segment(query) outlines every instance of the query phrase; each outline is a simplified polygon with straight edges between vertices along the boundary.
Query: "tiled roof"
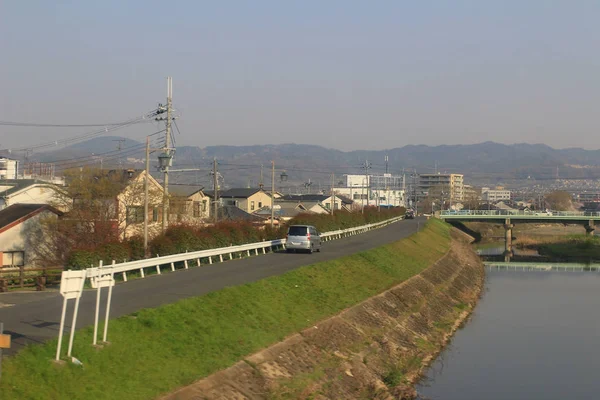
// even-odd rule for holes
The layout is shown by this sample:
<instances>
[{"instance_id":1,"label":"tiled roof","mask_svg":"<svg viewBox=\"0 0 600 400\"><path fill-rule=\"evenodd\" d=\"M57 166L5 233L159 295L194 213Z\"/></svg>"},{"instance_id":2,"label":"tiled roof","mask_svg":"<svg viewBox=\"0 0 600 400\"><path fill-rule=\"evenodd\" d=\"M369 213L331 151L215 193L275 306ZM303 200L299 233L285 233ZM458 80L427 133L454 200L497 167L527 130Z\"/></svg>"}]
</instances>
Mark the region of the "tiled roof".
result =
<instances>
[{"instance_id":1,"label":"tiled roof","mask_svg":"<svg viewBox=\"0 0 600 400\"><path fill-rule=\"evenodd\" d=\"M239 208L234 206L224 206L219 208L219 220L244 220L254 222L264 222L265 219L256 215L250 214Z\"/></svg>"},{"instance_id":2,"label":"tiled roof","mask_svg":"<svg viewBox=\"0 0 600 400\"><path fill-rule=\"evenodd\" d=\"M27 219L31 215L43 210L43 209L47 209L52 211L60 215L61 213L55 209L46 204L14 204L0 211L0 230L22 219Z\"/></svg>"},{"instance_id":3,"label":"tiled roof","mask_svg":"<svg viewBox=\"0 0 600 400\"><path fill-rule=\"evenodd\" d=\"M0 191L0 196L9 196L26 188L32 186L36 184L47 186L53 186L52 184L34 179L9 179L0 181L0 186L9 186L11 187Z\"/></svg>"},{"instance_id":4,"label":"tiled roof","mask_svg":"<svg viewBox=\"0 0 600 400\"><path fill-rule=\"evenodd\" d=\"M227 190L219 191L218 196L221 198L247 198L262 190L257 188L233 188ZM203 193L210 197L214 197L214 190L207 190ZM269 193L264 192L268 195Z\"/></svg>"}]
</instances>

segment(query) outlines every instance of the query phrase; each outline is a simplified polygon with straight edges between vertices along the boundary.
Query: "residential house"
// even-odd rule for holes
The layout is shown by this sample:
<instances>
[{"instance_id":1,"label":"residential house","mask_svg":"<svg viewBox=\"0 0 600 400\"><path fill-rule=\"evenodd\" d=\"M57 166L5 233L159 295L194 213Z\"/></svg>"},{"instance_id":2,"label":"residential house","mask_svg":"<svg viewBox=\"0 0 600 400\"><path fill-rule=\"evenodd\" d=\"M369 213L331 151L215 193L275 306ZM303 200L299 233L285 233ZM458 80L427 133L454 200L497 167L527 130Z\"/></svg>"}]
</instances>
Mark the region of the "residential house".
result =
<instances>
[{"instance_id":1,"label":"residential house","mask_svg":"<svg viewBox=\"0 0 600 400\"><path fill-rule=\"evenodd\" d=\"M247 221L259 225L265 225L265 219L261 216L253 214L248 213L236 206L230 205L225 206L220 206L218 209L219 221Z\"/></svg>"},{"instance_id":2,"label":"residential house","mask_svg":"<svg viewBox=\"0 0 600 400\"><path fill-rule=\"evenodd\" d=\"M271 207L272 201L270 193L267 192L259 188L235 188L218 192L218 197L220 205L225 206L235 206L250 214L266 206ZM214 191L206 191L205 194L214 199Z\"/></svg>"},{"instance_id":3,"label":"residential house","mask_svg":"<svg viewBox=\"0 0 600 400\"><path fill-rule=\"evenodd\" d=\"M83 232L93 233L99 241L108 240L112 237L126 238L143 234L145 203L145 184L146 172L142 170L126 169L127 170L93 171L85 171L82 178L73 175L66 189L57 194L57 202L65 213L64 219L72 222L76 222L79 229ZM158 232L162 226L163 187L152 176L148 174L148 221L149 235L152 236Z\"/></svg>"},{"instance_id":4,"label":"residential house","mask_svg":"<svg viewBox=\"0 0 600 400\"><path fill-rule=\"evenodd\" d=\"M299 195L285 195L278 201L295 201L304 205L308 210L319 213L330 212L333 203L336 211L345 207L345 200L341 196L337 196L314 194L301 194ZM277 199L275 204L278 204ZM335 196L335 202L333 199Z\"/></svg>"},{"instance_id":5,"label":"residential house","mask_svg":"<svg viewBox=\"0 0 600 400\"><path fill-rule=\"evenodd\" d=\"M57 218L63 213L58 210L46 204L14 204L0 211L0 267L23 266L33 266L36 261L36 253L32 250L41 245L35 240L44 235L44 231L42 219L47 218Z\"/></svg>"},{"instance_id":6,"label":"residential house","mask_svg":"<svg viewBox=\"0 0 600 400\"><path fill-rule=\"evenodd\" d=\"M8 179L0 181L0 210L15 204L51 204L54 200L56 187L55 185L33 179Z\"/></svg>"},{"instance_id":7,"label":"residential house","mask_svg":"<svg viewBox=\"0 0 600 400\"><path fill-rule=\"evenodd\" d=\"M273 211L274 218L279 221L285 222L290 220L295 217L299 214L306 213L315 213L309 210L306 205L303 204L296 201L283 201L279 200L281 201L276 201ZM254 214L264 218L269 222L271 217L271 207L264 207L259 210L257 210ZM323 212L327 212L326 208L320 206ZM318 206L318 203L314 204Z\"/></svg>"},{"instance_id":8,"label":"residential house","mask_svg":"<svg viewBox=\"0 0 600 400\"><path fill-rule=\"evenodd\" d=\"M170 185L169 190L170 198L170 208L169 219L172 223L173 221L182 222L195 222L207 220L211 217L211 211L212 197L205 194L200 186L196 185Z\"/></svg>"}]
</instances>

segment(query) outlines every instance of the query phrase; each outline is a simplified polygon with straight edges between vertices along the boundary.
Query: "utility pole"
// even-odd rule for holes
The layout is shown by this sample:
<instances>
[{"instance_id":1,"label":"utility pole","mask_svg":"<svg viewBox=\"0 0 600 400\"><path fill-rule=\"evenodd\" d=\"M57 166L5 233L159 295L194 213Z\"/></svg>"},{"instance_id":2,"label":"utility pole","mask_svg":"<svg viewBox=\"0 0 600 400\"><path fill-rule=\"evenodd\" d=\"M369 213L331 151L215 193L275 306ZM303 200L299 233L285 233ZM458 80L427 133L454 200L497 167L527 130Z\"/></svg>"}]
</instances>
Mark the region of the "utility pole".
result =
<instances>
[{"instance_id":1,"label":"utility pole","mask_svg":"<svg viewBox=\"0 0 600 400\"><path fill-rule=\"evenodd\" d=\"M213 163L213 174L214 196L214 223L216 224L218 221L218 183L217 166L217 162L216 158L214 158Z\"/></svg>"},{"instance_id":2,"label":"utility pole","mask_svg":"<svg viewBox=\"0 0 600 400\"><path fill-rule=\"evenodd\" d=\"M144 202L144 257L148 257L148 218L149 206L148 202L149 190L149 167L150 163L149 161L150 149L149 138L147 135L146 139L145 168L144 191L145 191Z\"/></svg>"},{"instance_id":3,"label":"utility pole","mask_svg":"<svg viewBox=\"0 0 600 400\"><path fill-rule=\"evenodd\" d=\"M274 160L270 163L272 163L272 180L271 195L272 199L271 210L271 224L270 222L271 227L273 227L274 221L274 216L275 196L275 167Z\"/></svg>"},{"instance_id":4,"label":"utility pole","mask_svg":"<svg viewBox=\"0 0 600 400\"><path fill-rule=\"evenodd\" d=\"M332 173L331 190L331 212L332 218L334 215L334 211L336 203L335 191L334 189L335 179L335 175L336 174Z\"/></svg>"},{"instance_id":5,"label":"utility pole","mask_svg":"<svg viewBox=\"0 0 600 400\"><path fill-rule=\"evenodd\" d=\"M369 191L370 189L370 185L368 171L371 167L370 163L366 159L363 168L364 166L365 171L365 182L366 188L367 204L368 207L370 198L369 200L370 195ZM363 201L362 211L364 214L364 198Z\"/></svg>"},{"instance_id":6,"label":"utility pole","mask_svg":"<svg viewBox=\"0 0 600 400\"><path fill-rule=\"evenodd\" d=\"M166 111L167 115L166 118L156 118L156 121L165 120L166 124L165 135L165 142L162 150L162 154L158 157L164 174L163 185L163 204L162 227L163 232L165 231L168 223L169 202L168 199L169 194L168 189L168 183L169 179L168 175L170 166L172 161L172 144L171 135L172 113L172 78L167 76L167 100ZM159 114L165 111L160 105L159 107Z\"/></svg>"},{"instance_id":7,"label":"utility pole","mask_svg":"<svg viewBox=\"0 0 600 400\"><path fill-rule=\"evenodd\" d=\"M117 149L119 153L118 158L119 167L122 168L122 160L121 155L122 143L123 143L127 140L123 139L114 139L112 140L118 142L117 145Z\"/></svg>"},{"instance_id":8,"label":"utility pole","mask_svg":"<svg viewBox=\"0 0 600 400\"><path fill-rule=\"evenodd\" d=\"M259 188L262 189L263 189L264 185L263 178L263 164L261 163L260 173L260 177Z\"/></svg>"}]
</instances>

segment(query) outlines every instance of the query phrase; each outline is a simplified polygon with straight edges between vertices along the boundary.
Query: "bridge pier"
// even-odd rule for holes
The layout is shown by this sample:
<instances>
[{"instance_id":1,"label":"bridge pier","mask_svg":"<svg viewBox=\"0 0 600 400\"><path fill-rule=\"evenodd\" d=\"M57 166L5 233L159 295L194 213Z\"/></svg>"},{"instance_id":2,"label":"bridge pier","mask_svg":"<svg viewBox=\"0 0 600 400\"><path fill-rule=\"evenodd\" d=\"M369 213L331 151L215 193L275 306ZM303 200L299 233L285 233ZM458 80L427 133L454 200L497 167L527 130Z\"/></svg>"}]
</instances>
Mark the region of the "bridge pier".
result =
<instances>
[{"instance_id":1,"label":"bridge pier","mask_svg":"<svg viewBox=\"0 0 600 400\"><path fill-rule=\"evenodd\" d=\"M595 230L594 220L590 219L587 224L586 226L585 224L586 234L589 235L593 235Z\"/></svg>"},{"instance_id":2,"label":"bridge pier","mask_svg":"<svg viewBox=\"0 0 600 400\"><path fill-rule=\"evenodd\" d=\"M515 225L511 224L510 218L506 218L504 226L505 232L505 250L504 252L505 262L509 262L512 256L512 229Z\"/></svg>"}]
</instances>

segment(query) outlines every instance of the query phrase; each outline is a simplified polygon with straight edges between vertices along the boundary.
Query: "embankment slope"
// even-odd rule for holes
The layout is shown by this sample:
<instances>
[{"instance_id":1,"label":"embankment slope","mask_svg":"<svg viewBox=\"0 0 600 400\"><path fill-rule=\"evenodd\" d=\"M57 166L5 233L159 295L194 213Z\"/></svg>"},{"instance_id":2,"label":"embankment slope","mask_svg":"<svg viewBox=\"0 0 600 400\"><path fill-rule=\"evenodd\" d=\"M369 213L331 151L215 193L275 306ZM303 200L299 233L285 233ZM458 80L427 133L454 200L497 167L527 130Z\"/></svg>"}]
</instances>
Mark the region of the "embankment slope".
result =
<instances>
[{"instance_id":1,"label":"embankment slope","mask_svg":"<svg viewBox=\"0 0 600 400\"><path fill-rule=\"evenodd\" d=\"M463 233L453 232L451 249L435 263L419 274L386 291L300 332L277 344L245 358L233 366L162 398L163 400L220 399L394 399L415 397L413 384L443 347L453 332L468 315L478 299L483 284L484 274L481 262L471 249Z\"/></svg>"}]
</instances>

